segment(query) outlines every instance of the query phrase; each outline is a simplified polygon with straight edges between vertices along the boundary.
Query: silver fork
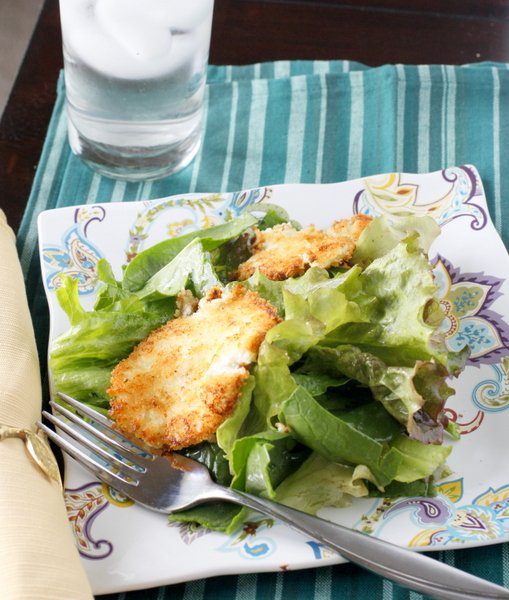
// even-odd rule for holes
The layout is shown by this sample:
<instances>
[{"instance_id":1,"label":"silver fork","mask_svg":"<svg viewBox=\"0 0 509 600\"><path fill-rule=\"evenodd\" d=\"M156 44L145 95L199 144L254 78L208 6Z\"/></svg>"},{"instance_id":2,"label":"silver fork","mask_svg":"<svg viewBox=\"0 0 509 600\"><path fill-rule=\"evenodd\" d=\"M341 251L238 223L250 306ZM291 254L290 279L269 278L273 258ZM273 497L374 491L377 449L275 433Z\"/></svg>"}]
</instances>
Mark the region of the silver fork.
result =
<instances>
[{"instance_id":1,"label":"silver fork","mask_svg":"<svg viewBox=\"0 0 509 600\"><path fill-rule=\"evenodd\" d=\"M218 485L211 480L207 468L196 461L175 453L165 457L157 457L137 446L111 427L112 422L101 414L64 394L56 394L81 414L89 418L95 425L85 421L73 412L52 401L50 406L66 420L45 411L43 415L75 441L69 441L42 423L37 423L46 433L49 438L101 480L146 508L166 514L196 505L207 500L218 499L235 503L278 519L303 534L325 545L352 562L406 587L428 595L449 600L509 599L509 590L418 553L260 497ZM78 448L76 441L120 473L115 473Z\"/></svg>"}]
</instances>

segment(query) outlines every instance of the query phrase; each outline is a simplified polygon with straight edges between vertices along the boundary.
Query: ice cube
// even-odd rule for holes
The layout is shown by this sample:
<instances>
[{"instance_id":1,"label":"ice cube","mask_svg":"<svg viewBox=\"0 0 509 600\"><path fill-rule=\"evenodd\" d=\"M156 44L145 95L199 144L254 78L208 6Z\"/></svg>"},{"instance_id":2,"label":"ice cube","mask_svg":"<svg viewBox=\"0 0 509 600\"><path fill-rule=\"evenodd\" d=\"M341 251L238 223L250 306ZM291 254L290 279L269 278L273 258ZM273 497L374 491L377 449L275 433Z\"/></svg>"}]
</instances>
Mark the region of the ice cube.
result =
<instances>
[{"instance_id":1,"label":"ice cube","mask_svg":"<svg viewBox=\"0 0 509 600\"><path fill-rule=\"evenodd\" d=\"M147 10L146 0L98 0L96 7L96 14L98 22L102 27L105 33L118 43L130 56L141 62L151 61L168 55L171 49L172 37L170 29Z\"/></svg>"},{"instance_id":2,"label":"ice cube","mask_svg":"<svg viewBox=\"0 0 509 600\"><path fill-rule=\"evenodd\" d=\"M193 30L206 20L207 22L211 19L213 7L213 0L163 0L147 0L147 8L153 4L154 8L164 3L165 21L174 30L190 31Z\"/></svg>"},{"instance_id":3,"label":"ice cube","mask_svg":"<svg viewBox=\"0 0 509 600\"><path fill-rule=\"evenodd\" d=\"M206 33L197 30L192 33L187 33L182 35L174 34L171 54L172 66L175 70L181 68L187 64L188 68L194 70L193 64L202 65L207 61L209 45L209 38ZM201 66L196 67L200 71Z\"/></svg>"},{"instance_id":4,"label":"ice cube","mask_svg":"<svg viewBox=\"0 0 509 600\"><path fill-rule=\"evenodd\" d=\"M111 43L98 27L95 21L94 6L90 0L73 0L73 2L63 2L61 8L61 16L64 46L67 52L74 60L85 63L94 69L103 70L105 60L109 62L111 71L116 69L111 64L117 61L115 49L111 49Z\"/></svg>"},{"instance_id":5,"label":"ice cube","mask_svg":"<svg viewBox=\"0 0 509 600\"><path fill-rule=\"evenodd\" d=\"M210 33L210 22L213 0L66 0L62 3L61 14L66 50L75 60L83 61L91 67L110 76L135 79L157 77L182 68L183 64L192 61L194 55L199 63L206 60ZM172 37L170 26L177 33Z\"/></svg>"},{"instance_id":6,"label":"ice cube","mask_svg":"<svg viewBox=\"0 0 509 600\"><path fill-rule=\"evenodd\" d=\"M74 0L66 2L62 2L60 8L60 16L63 32L69 34L83 26L87 26L87 22L93 17L93 6L89 6L90 2L86 0Z\"/></svg>"}]
</instances>

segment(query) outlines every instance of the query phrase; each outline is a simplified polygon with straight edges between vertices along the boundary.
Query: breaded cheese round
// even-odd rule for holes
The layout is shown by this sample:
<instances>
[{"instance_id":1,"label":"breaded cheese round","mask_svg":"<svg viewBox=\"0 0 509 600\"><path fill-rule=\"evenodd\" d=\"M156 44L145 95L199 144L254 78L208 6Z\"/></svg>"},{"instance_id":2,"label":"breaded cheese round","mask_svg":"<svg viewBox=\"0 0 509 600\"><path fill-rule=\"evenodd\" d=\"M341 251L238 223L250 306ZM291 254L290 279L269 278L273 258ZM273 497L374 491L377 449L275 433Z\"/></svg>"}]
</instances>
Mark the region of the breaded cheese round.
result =
<instances>
[{"instance_id":1,"label":"breaded cheese round","mask_svg":"<svg viewBox=\"0 0 509 600\"><path fill-rule=\"evenodd\" d=\"M252 256L238 267L236 271L230 274L233 279L242 281L248 279L257 269L271 280L280 281L303 275L307 269L314 266L324 268L337 267L348 264L355 250L357 240L362 232L372 220L370 216L359 214L351 218L337 221L328 229L324 231L316 229L314 224L298 231L289 223L284 223L263 231L255 230L255 237L251 247Z\"/></svg>"},{"instance_id":2,"label":"breaded cheese round","mask_svg":"<svg viewBox=\"0 0 509 600\"><path fill-rule=\"evenodd\" d=\"M165 450L176 450L207 440L233 411L249 373L248 366L256 360L260 345L268 330L281 321L274 306L239 284L230 290L214 287L200 300L197 311L186 317L176 318L153 332L134 349L130 356L119 363L112 372L111 386L107 391L112 398L110 414L115 421L115 427L129 437L133 436L153 447Z\"/></svg>"}]
</instances>

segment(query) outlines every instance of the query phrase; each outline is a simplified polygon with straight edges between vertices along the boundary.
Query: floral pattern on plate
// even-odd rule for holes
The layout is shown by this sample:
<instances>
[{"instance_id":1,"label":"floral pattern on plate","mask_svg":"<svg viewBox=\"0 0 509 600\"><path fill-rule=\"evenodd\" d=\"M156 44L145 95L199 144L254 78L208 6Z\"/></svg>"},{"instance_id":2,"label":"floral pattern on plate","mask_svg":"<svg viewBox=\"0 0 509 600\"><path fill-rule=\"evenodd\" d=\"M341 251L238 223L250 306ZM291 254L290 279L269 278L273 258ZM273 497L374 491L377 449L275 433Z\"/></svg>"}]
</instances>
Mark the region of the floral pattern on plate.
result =
<instances>
[{"instance_id":1,"label":"floral pattern on plate","mask_svg":"<svg viewBox=\"0 0 509 600\"><path fill-rule=\"evenodd\" d=\"M472 227L478 230L484 228L487 222L486 212L475 200L481 187L478 172L467 167L444 169L441 173L444 185L437 194L429 195L422 188L421 184L412 182L412 177L405 174L393 173L375 177L368 177L363 180L364 189L359 192L354 201L354 210L375 216L385 215L392 219L413 215L418 216L431 216L442 226L454 219L464 216L469 216L472 220Z\"/></svg>"},{"instance_id":2,"label":"floral pattern on plate","mask_svg":"<svg viewBox=\"0 0 509 600\"><path fill-rule=\"evenodd\" d=\"M476 497L471 503L462 504L464 480L460 478L438 486L438 496L434 498L418 498L391 500L386 500L369 514L363 516L357 528L363 532L378 536L386 524L393 520L404 524L409 518L414 528L421 530L408 541L408 546L446 546L453 543L463 545L473 542L487 542L494 541L506 535L509 531L509 484L495 490L490 488Z\"/></svg>"}]
</instances>

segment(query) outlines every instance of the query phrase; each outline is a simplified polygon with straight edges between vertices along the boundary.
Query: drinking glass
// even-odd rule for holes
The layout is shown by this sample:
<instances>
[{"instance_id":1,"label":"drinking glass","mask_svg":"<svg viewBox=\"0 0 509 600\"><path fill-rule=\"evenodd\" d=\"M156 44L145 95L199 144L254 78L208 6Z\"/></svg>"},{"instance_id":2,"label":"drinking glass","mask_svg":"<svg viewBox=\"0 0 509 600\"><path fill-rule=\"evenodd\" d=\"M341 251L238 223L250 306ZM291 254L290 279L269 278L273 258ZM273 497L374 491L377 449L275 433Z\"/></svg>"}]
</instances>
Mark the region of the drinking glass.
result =
<instances>
[{"instance_id":1,"label":"drinking glass","mask_svg":"<svg viewBox=\"0 0 509 600\"><path fill-rule=\"evenodd\" d=\"M202 116L214 0L60 0L69 140L72 151L93 169L106 176L131 181L156 179L174 173L189 164L198 151L202 135Z\"/></svg>"}]
</instances>

